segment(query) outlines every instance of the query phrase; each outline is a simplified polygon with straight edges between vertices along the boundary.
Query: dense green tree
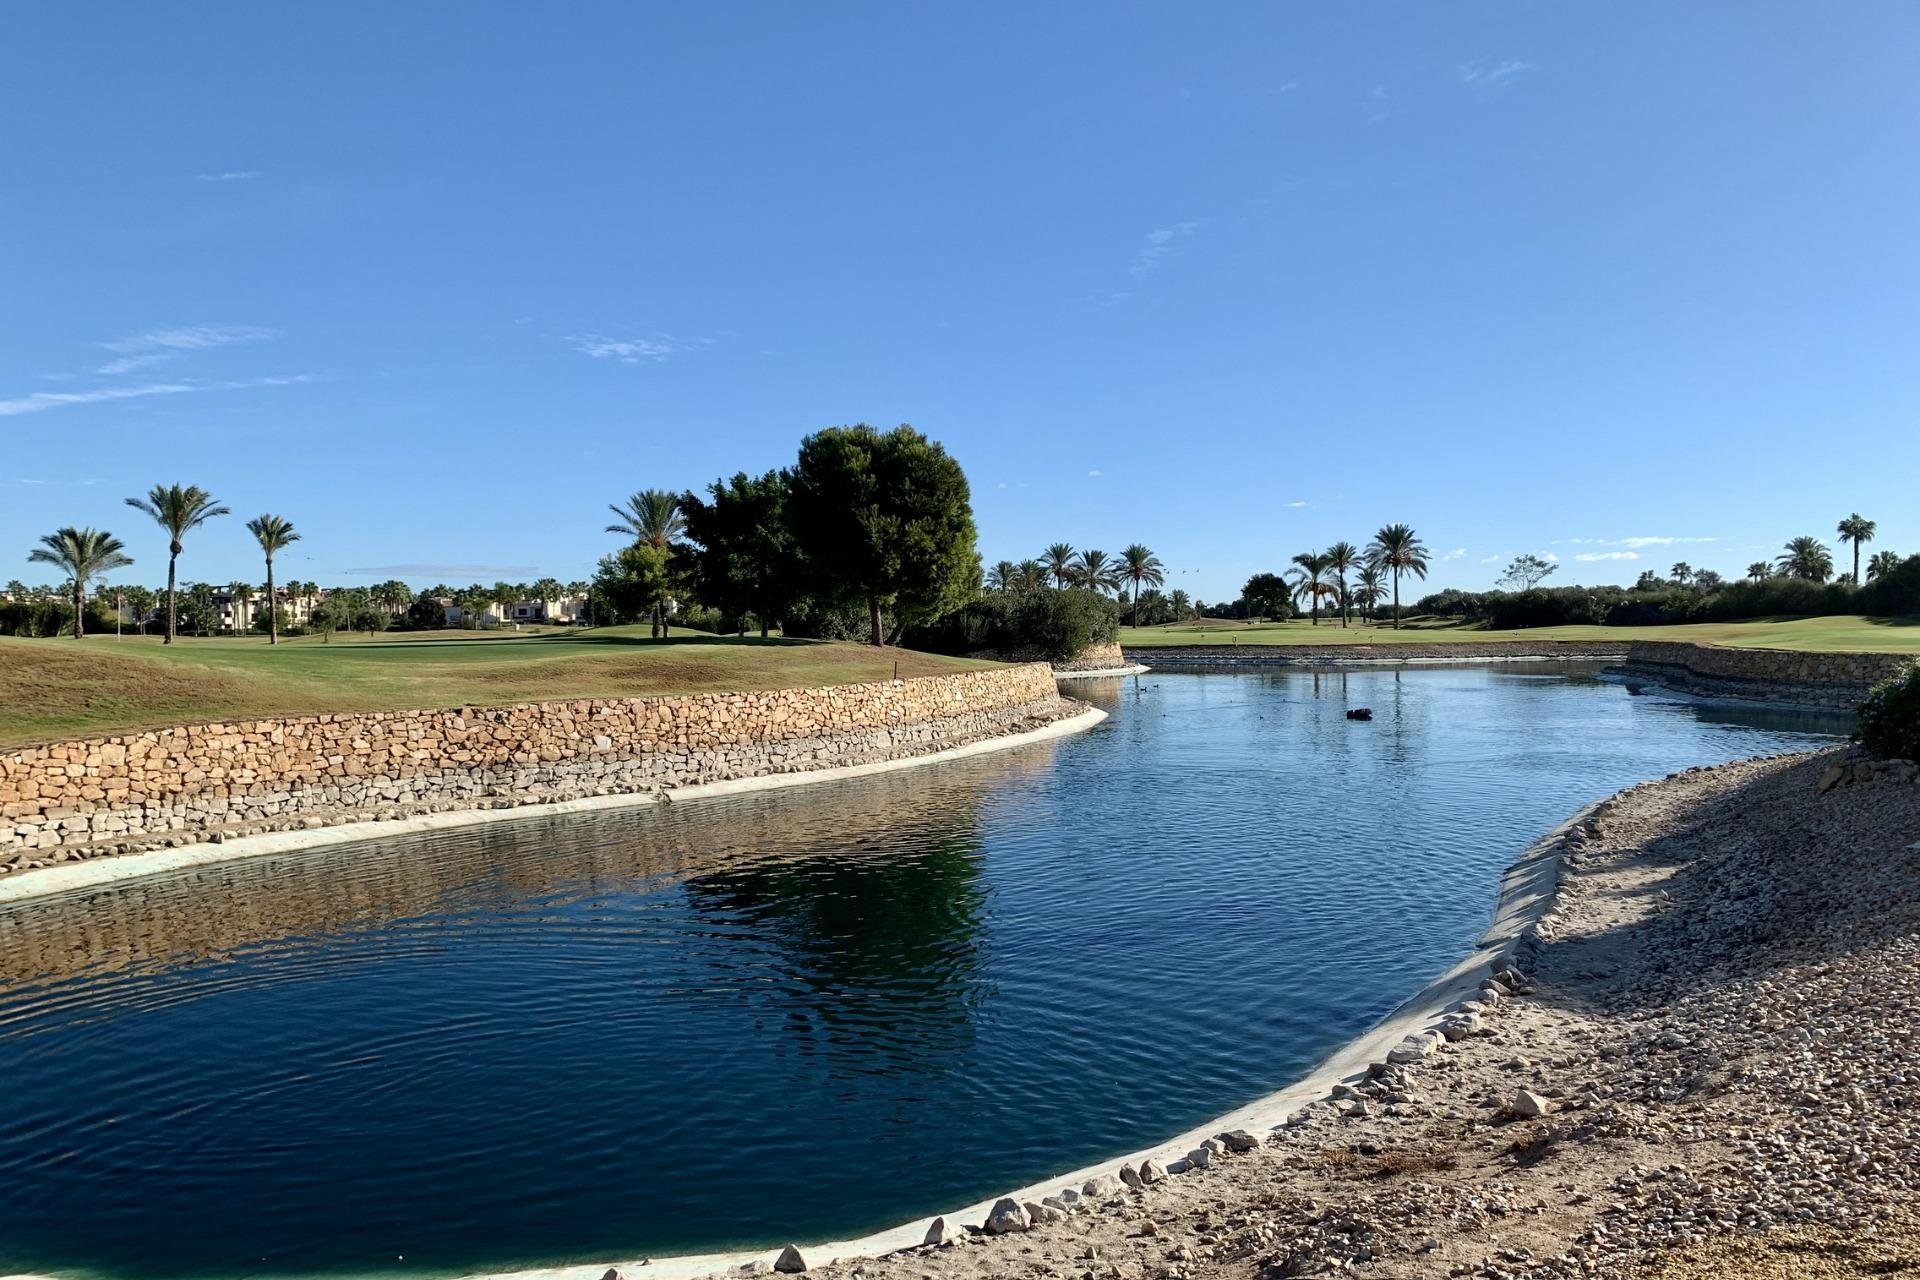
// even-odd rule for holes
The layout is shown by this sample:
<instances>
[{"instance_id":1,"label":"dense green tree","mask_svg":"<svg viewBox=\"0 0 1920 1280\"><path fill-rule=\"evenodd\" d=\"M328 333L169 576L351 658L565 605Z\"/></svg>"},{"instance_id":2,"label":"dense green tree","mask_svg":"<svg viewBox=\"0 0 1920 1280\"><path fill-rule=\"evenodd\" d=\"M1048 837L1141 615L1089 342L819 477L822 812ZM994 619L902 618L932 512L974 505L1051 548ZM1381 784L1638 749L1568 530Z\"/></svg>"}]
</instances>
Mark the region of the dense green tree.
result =
<instances>
[{"instance_id":1,"label":"dense green tree","mask_svg":"<svg viewBox=\"0 0 1920 1280\"><path fill-rule=\"evenodd\" d=\"M1348 625L1351 599L1347 575L1361 563L1363 558L1359 549L1349 542L1342 540L1331 545L1325 553L1336 589L1336 598L1341 608L1341 624L1343 628Z\"/></svg>"},{"instance_id":2,"label":"dense green tree","mask_svg":"<svg viewBox=\"0 0 1920 1280\"><path fill-rule=\"evenodd\" d=\"M980 574L969 488L963 470L940 446L905 424L885 434L865 424L825 429L804 439L789 478L786 511L797 555L815 595L866 606L873 645L886 643L883 619L890 613L897 626L921 623L960 606L977 594Z\"/></svg>"},{"instance_id":3,"label":"dense green tree","mask_svg":"<svg viewBox=\"0 0 1920 1280\"><path fill-rule=\"evenodd\" d=\"M220 615L215 589L208 583L192 582L179 592L178 617L198 636L211 636L219 629Z\"/></svg>"},{"instance_id":4,"label":"dense green tree","mask_svg":"<svg viewBox=\"0 0 1920 1280\"><path fill-rule=\"evenodd\" d=\"M1853 565L1852 580L1856 586L1861 583L1861 548L1864 543L1872 540L1877 530L1876 522L1863 518L1856 512L1839 522L1837 529L1838 535L1842 542L1852 544Z\"/></svg>"},{"instance_id":5,"label":"dense green tree","mask_svg":"<svg viewBox=\"0 0 1920 1280\"><path fill-rule=\"evenodd\" d=\"M1786 543L1783 553L1776 559L1776 566L1783 575L1812 582L1826 582L1833 574L1833 562L1830 550L1812 536L1798 536Z\"/></svg>"},{"instance_id":6,"label":"dense green tree","mask_svg":"<svg viewBox=\"0 0 1920 1280\"><path fill-rule=\"evenodd\" d=\"M1866 576L1869 581L1880 579L1889 574L1901 564L1902 558L1898 553L1889 549L1876 553L1869 562L1866 569Z\"/></svg>"},{"instance_id":7,"label":"dense green tree","mask_svg":"<svg viewBox=\"0 0 1920 1280\"><path fill-rule=\"evenodd\" d=\"M248 521L247 528L254 536L265 556L268 632L269 644L277 644L280 612L275 586L274 556L300 537L290 522L277 515L264 514Z\"/></svg>"},{"instance_id":8,"label":"dense green tree","mask_svg":"<svg viewBox=\"0 0 1920 1280\"><path fill-rule=\"evenodd\" d=\"M169 535L166 643L172 644L177 634L177 603L176 580L177 561L183 549L184 535L211 519L231 513L227 507L217 504L212 496L196 486L154 486L145 498L127 498L126 503L153 518Z\"/></svg>"},{"instance_id":9,"label":"dense green tree","mask_svg":"<svg viewBox=\"0 0 1920 1280\"><path fill-rule=\"evenodd\" d=\"M1260 618L1283 620L1290 616L1291 587L1280 575L1269 573L1256 573L1249 578L1243 588L1242 596L1249 619Z\"/></svg>"},{"instance_id":10,"label":"dense green tree","mask_svg":"<svg viewBox=\"0 0 1920 1280\"><path fill-rule=\"evenodd\" d=\"M70 580L73 612L72 629L75 640L83 638L87 583L93 577L133 563L124 553L123 544L108 532L89 528L64 527L40 539L42 545L29 550L28 561L55 566Z\"/></svg>"},{"instance_id":11,"label":"dense green tree","mask_svg":"<svg viewBox=\"0 0 1920 1280\"><path fill-rule=\"evenodd\" d=\"M596 615L600 621L620 622L644 617L657 621L663 616L663 605L671 585L670 552L646 542L638 542L600 560L590 591L597 605ZM658 638L660 628L656 625L653 635Z\"/></svg>"},{"instance_id":12,"label":"dense green tree","mask_svg":"<svg viewBox=\"0 0 1920 1280\"><path fill-rule=\"evenodd\" d=\"M618 520L605 531L632 537L637 544L645 545L670 557L674 545L686 534L686 519L681 505L683 496L667 491L650 489L633 493L625 505L609 505ZM663 589L651 620L651 635L658 639L667 634L668 628L665 613L666 593Z\"/></svg>"},{"instance_id":13,"label":"dense green tree","mask_svg":"<svg viewBox=\"0 0 1920 1280\"><path fill-rule=\"evenodd\" d=\"M745 616L753 615L764 638L771 627L782 622L793 599L797 567L785 517L786 483L778 471L751 478L743 472L709 486L706 500L689 493L680 499L686 534L695 547L690 554L693 589L698 598L743 628Z\"/></svg>"},{"instance_id":14,"label":"dense green tree","mask_svg":"<svg viewBox=\"0 0 1920 1280\"><path fill-rule=\"evenodd\" d=\"M1424 580L1428 569L1428 550L1409 525L1391 524L1380 529L1367 550L1367 557L1392 575L1393 628L1400 629L1400 579L1404 572Z\"/></svg>"}]
</instances>

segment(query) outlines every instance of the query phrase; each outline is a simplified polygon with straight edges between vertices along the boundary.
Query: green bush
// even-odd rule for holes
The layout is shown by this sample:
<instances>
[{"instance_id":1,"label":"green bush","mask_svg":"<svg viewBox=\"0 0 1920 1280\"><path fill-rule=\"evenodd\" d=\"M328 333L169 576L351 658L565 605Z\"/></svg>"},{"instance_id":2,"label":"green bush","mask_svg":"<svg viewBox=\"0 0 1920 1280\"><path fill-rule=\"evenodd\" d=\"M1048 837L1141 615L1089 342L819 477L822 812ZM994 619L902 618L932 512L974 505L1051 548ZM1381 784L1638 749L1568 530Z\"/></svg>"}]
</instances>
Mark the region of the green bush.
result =
<instances>
[{"instance_id":1,"label":"green bush","mask_svg":"<svg viewBox=\"0 0 1920 1280\"><path fill-rule=\"evenodd\" d=\"M1116 639L1121 611L1115 601L1090 590L1075 588L1063 590L1046 589L987 595L925 627L911 628L903 642L909 646L933 652L964 655L987 652L1064 662L1091 645Z\"/></svg>"},{"instance_id":2,"label":"green bush","mask_svg":"<svg viewBox=\"0 0 1920 1280\"><path fill-rule=\"evenodd\" d=\"M1905 673L1882 682L1873 689L1858 708L1858 728L1854 739L1879 757L1920 760L1920 662L1909 666Z\"/></svg>"}]
</instances>

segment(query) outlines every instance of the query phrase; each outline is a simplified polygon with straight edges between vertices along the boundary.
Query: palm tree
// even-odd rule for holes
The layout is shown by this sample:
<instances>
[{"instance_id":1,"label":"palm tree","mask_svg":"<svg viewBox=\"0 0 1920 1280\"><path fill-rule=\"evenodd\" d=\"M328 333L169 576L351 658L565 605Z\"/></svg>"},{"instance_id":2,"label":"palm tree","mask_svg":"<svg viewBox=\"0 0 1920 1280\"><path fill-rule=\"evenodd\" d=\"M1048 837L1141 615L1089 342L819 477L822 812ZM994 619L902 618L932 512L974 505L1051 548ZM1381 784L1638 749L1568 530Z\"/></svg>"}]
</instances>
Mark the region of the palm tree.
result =
<instances>
[{"instance_id":1,"label":"palm tree","mask_svg":"<svg viewBox=\"0 0 1920 1280\"><path fill-rule=\"evenodd\" d=\"M1340 594L1331 574L1331 563L1327 554L1317 551L1310 551L1292 556L1292 563L1298 567L1294 570L1293 593L1295 600L1304 598L1309 600L1313 625L1317 625L1319 604L1322 596Z\"/></svg>"},{"instance_id":2,"label":"palm tree","mask_svg":"<svg viewBox=\"0 0 1920 1280\"><path fill-rule=\"evenodd\" d=\"M126 503L152 517L169 534L169 554L167 588L167 625L164 644L173 644L177 634L176 585L177 559L181 552L184 535L215 517L230 514L229 508L217 504L212 496L198 487L176 485L168 486L155 485L145 499L128 497Z\"/></svg>"},{"instance_id":3,"label":"palm tree","mask_svg":"<svg viewBox=\"0 0 1920 1280\"><path fill-rule=\"evenodd\" d=\"M235 582L229 585L229 593L234 603L232 611L233 629L236 633L245 633L251 621L251 605L254 595L254 590L250 583Z\"/></svg>"},{"instance_id":4,"label":"palm tree","mask_svg":"<svg viewBox=\"0 0 1920 1280\"><path fill-rule=\"evenodd\" d=\"M1695 576L1695 572L1688 562L1683 561L1673 565L1670 571L1670 576L1681 585L1688 585Z\"/></svg>"},{"instance_id":5,"label":"palm tree","mask_svg":"<svg viewBox=\"0 0 1920 1280\"><path fill-rule=\"evenodd\" d=\"M1867 565L1866 574L1868 581L1883 577L1892 572L1902 563L1902 557L1896 552L1889 549L1880 551L1873 556Z\"/></svg>"},{"instance_id":6,"label":"palm tree","mask_svg":"<svg viewBox=\"0 0 1920 1280\"><path fill-rule=\"evenodd\" d=\"M1424 580L1428 568L1427 549L1409 525L1393 524L1381 528L1367 549L1368 558L1390 572L1392 577L1392 596L1394 609L1393 628L1400 629L1400 579L1403 571Z\"/></svg>"},{"instance_id":7,"label":"palm tree","mask_svg":"<svg viewBox=\"0 0 1920 1280\"><path fill-rule=\"evenodd\" d=\"M1138 625L1138 614L1140 590L1142 586L1157 588L1165 584L1164 564L1143 544L1131 544L1121 554L1120 576L1122 580L1131 584L1133 597L1131 612L1133 625Z\"/></svg>"},{"instance_id":8,"label":"palm tree","mask_svg":"<svg viewBox=\"0 0 1920 1280\"><path fill-rule=\"evenodd\" d=\"M1872 540L1877 530L1876 522L1865 519L1856 512L1838 523L1837 532L1841 542L1852 544L1853 564L1852 580L1856 586L1861 583L1860 568L1861 544Z\"/></svg>"},{"instance_id":9,"label":"palm tree","mask_svg":"<svg viewBox=\"0 0 1920 1280\"><path fill-rule=\"evenodd\" d=\"M1113 589L1117 590L1121 582L1121 565L1109 558L1105 552L1097 549L1090 549L1080 552L1070 569L1073 581L1097 592Z\"/></svg>"},{"instance_id":10,"label":"palm tree","mask_svg":"<svg viewBox=\"0 0 1920 1280\"><path fill-rule=\"evenodd\" d=\"M987 575L986 585L989 590L1003 594L1010 592L1013 588L1013 583L1016 570L1012 562L1003 560L994 565Z\"/></svg>"},{"instance_id":11,"label":"palm tree","mask_svg":"<svg viewBox=\"0 0 1920 1280\"><path fill-rule=\"evenodd\" d=\"M1020 591L1040 590L1047 585L1048 571L1047 566L1037 560L1029 559L1021 562L1015 567L1014 588Z\"/></svg>"},{"instance_id":12,"label":"palm tree","mask_svg":"<svg viewBox=\"0 0 1920 1280\"><path fill-rule=\"evenodd\" d=\"M1326 553L1328 566L1334 574L1338 590L1338 598L1341 605L1341 623L1343 628L1348 625L1349 597L1347 575L1361 561L1361 552L1350 543L1342 540L1329 547Z\"/></svg>"},{"instance_id":13,"label":"palm tree","mask_svg":"<svg viewBox=\"0 0 1920 1280\"><path fill-rule=\"evenodd\" d=\"M610 504L609 509L619 518L617 523L608 525L605 531L625 535L660 550L666 550L685 533L685 519L681 510L679 495L663 490L643 490L632 495L624 506Z\"/></svg>"},{"instance_id":14,"label":"palm tree","mask_svg":"<svg viewBox=\"0 0 1920 1280\"><path fill-rule=\"evenodd\" d=\"M1811 536L1798 536L1785 544L1784 553L1776 559L1776 564L1783 575L1815 582L1824 582L1832 575L1833 564L1830 550Z\"/></svg>"},{"instance_id":15,"label":"palm tree","mask_svg":"<svg viewBox=\"0 0 1920 1280\"><path fill-rule=\"evenodd\" d=\"M278 609L274 575L274 555L301 537L290 522L276 515L264 514L249 521L246 526L256 539L264 554L266 567L266 592L269 627L269 644L277 644L277 619ZM290 589L299 584L290 584Z\"/></svg>"},{"instance_id":16,"label":"palm tree","mask_svg":"<svg viewBox=\"0 0 1920 1280\"><path fill-rule=\"evenodd\" d=\"M1047 547L1043 553L1042 559L1047 573L1057 587L1065 588L1074 582L1074 548L1068 543L1056 543Z\"/></svg>"},{"instance_id":17,"label":"palm tree","mask_svg":"<svg viewBox=\"0 0 1920 1280\"><path fill-rule=\"evenodd\" d=\"M1772 575L1773 570L1771 565L1763 560L1749 563L1746 573L1749 579L1755 582L1762 581Z\"/></svg>"},{"instance_id":18,"label":"palm tree","mask_svg":"<svg viewBox=\"0 0 1920 1280\"><path fill-rule=\"evenodd\" d=\"M609 505L620 521L607 527L606 531L630 536L639 544L647 545L664 552L670 550L673 543L685 534L686 525L678 494L659 490L643 490L632 495L625 506ZM656 601L652 609L651 634L656 640L667 633L663 602Z\"/></svg>"},{"instance_id":19,"label":"palm tree","mask_svg":"<svg viewBox=\"0 0 1920 1280\"><path fill-rule=\"evenodd\" d=\"M84 608L88 578L134 563L124 552L123 544L109 533L91 528L63 527L52 534L43 536L40 547L33 548L27 557L30 562L50 564L61 570L72 583L73 633L75 640L84 638Z\"/></svg>"},{"instance_id":20,"label":"palm tree","mask_svg":"<svg viewBox=\"0 0 1920 1280\"><path fill-rule=\"evenodd\" d=\"M540 604L543 620L551 621L551 602L557 601L564 593L565 589L559 581L548 577L539 580L532 584L531 591Z\"/></svg>"},{"instance_id":21,"label":"palm tree","mask_svg":"<svg viewBox=\"0 0 1920 1280\"><path fill-rule=\"evenodd\" d=\"M1371 611L1386 594L1381 566L1371 561L1362 561L1352 593L1352 598L1361 608L1363 618L1369 618Z\"/></svg>"}]
</instances>

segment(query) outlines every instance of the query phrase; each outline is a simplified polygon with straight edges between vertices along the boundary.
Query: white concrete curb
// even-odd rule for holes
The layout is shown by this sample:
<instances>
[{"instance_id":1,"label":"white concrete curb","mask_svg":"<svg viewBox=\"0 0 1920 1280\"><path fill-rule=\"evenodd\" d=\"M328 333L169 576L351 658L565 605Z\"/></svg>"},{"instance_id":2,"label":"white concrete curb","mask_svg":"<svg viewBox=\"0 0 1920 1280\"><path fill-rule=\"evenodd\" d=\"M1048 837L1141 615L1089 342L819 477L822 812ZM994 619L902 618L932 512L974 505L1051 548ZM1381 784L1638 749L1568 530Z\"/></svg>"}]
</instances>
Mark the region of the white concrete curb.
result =
<instances>
[{"instance_id":1,"label":"white concrete curb","mask_svg":"<svg viewBox=\"0 0 1920 1280\"><path fill-rule=\"evenodd\" d=\"M159 873L266 855L288 853L339 844L498 822L651 805L662 797L653 793L634 793L493 809L459 810L305 830L273 832L225 841L73 862L22 872L0 879L0 906ZM666 790L664 798L675 803L875 775L970 757L1079 733L1106 719L1106 711L1092 708L1032 730L980 740L925 754L803 772L764 775Z\"/></svg>"},{"instance_id":2,"label":"white concrete curb","mask_svg":"<svg viewBox=\"0 0 1920 1280\"><path fill-rule=\"evenodd\" d=\"M1122 667L1087 670L1055 670L1053 674L1056 681L1124 677L1145 674L1152 669L1136 662Z\"/></svg>"}]
</instances>

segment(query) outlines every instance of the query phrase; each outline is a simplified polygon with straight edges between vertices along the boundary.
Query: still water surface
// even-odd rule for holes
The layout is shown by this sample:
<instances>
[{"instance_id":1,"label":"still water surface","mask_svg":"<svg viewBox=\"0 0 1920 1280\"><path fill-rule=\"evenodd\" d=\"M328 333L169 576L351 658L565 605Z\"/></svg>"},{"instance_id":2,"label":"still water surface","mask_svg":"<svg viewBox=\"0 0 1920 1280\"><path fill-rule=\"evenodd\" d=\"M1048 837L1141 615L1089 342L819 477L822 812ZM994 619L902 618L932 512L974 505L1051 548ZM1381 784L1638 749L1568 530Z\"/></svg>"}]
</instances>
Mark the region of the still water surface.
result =
<instances>
[{"instance_id":1,"label":"still water surface","mask_svg":"<svg viewBox=\"0 0 1920 1280\"><path fill-rule=\"evenodd\" d=\"M1114 714L1088 735L924 770L655 810L521 822L218 866L12 907L0 919L0 1269L136 1277L470 1270L846 1236L952 1206L1156 1141L1288 1083L1459 957L1488 920L1501 869L1527 845L1589 799L1686 765L1806 747L1844 726L1810 715L1729 710L1628 690L1566 666L1169 675L1082 691ZM1375 708L1369 725L1343 719L1354 704Z\"/></svg>"}]
</instances>

